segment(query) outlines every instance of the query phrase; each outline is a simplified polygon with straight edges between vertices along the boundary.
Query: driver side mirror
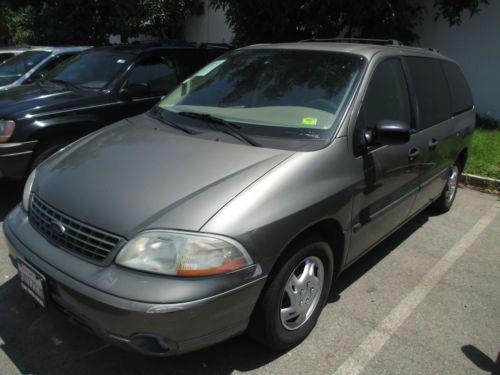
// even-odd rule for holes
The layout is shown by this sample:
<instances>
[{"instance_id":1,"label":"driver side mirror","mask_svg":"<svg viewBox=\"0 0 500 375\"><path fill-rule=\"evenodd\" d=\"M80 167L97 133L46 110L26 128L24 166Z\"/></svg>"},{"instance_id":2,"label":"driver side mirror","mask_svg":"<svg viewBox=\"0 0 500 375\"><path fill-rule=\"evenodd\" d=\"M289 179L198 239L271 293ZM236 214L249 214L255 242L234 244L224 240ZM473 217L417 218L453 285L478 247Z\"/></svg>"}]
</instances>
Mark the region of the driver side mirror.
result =
<instances>
[{"instance_id":1,"label":"driver side mirror","mask_svg":"<svg viewBox=\"0 0 500 375\"><path fill-rule=\"evenodd\" d=\"M148 96L151 92L151 88L149 84L145 82L140 83L135 83L127 85L121 89L120 88L119 95L119 99L126 101L135 98Z\"/></svg>"},{"instance_id":2,"label":"driver side mirror","mask_svg":"<svg viewBox=\"0 0 500 375\"><path fill-rule=\"evenodd\" d=\"M404 122L389 120L381 120L376 125L374 129L366 131L364 135L366 145L395 145L407 143L410 139L411 131L410 125Z\"/></svg>"}]
</instances>

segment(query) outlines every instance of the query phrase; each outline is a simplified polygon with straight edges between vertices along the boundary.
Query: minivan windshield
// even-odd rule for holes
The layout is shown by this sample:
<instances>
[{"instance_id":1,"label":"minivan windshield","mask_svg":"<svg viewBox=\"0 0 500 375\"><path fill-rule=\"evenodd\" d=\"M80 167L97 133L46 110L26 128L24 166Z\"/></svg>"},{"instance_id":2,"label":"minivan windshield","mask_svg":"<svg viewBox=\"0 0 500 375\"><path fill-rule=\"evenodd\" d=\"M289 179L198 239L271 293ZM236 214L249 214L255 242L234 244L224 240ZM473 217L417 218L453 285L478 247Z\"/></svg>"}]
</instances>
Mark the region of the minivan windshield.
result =
<instances>
[{"instance_id":1,"label":"minivan windshield","mask_svg":"<svg viewBox=\"0 0 500 375\"><path fill-rule=\"evenodd\" d=\"M66 83L88 89L101 89L105 87L123 70L128 66L133 56L121 53L120 54L107 51L89 51L77 55L58 65L52 70L47 73L44 78L44 82L59 82Z\"/></svg>"},{"instance_id":2,"label":"minivan windshield","mask_svg":"<svg viewBox=\"0 0 500 375\"><path fill-rule=\"evenodd\" d=\"M241 130L258 136L269 137L316 139L329 139L344 110L350 96L360 76L365 64L365 58L358 55L338 52L309 50L259 49L244 49L225 55L209 64L186 80L160 103L159 107L172 114L195 113L207 114L239 125Z\"/></svg>"},{"instance_id":3,"label":"minivan windshield","mask_svg":"<svg viewBox=\"0 0 500 375\"><path fill-rule=\"evenodd\" d=\"M26 51L15 56L5 61L0 64L0 86L7 85L12 83L21 77L30 70L37 65L43 60L51 54L47 51L36 50L38 51Z\"/></svg>"}]
</instances>

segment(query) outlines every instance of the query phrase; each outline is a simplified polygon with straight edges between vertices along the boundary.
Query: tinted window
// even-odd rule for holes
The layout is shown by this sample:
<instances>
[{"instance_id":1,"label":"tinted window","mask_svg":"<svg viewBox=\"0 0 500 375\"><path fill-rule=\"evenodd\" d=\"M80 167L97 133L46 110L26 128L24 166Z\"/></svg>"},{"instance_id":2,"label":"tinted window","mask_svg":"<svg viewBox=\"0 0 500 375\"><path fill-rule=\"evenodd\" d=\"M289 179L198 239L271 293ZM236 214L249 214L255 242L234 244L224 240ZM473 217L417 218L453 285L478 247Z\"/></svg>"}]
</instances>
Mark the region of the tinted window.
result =
<instances>
[{"instance_id":1,"label":"tinted window","mask_svg":"<svg viewBox=\"0 0 500 375\"><path fill-rule=\"evenodd\" d=\"M33 68L49 55L50 53L46 51L26 51L5 61L0 64L0 85L4 85L12 83L18 79L27 72Z\"/></svg>"},{"instance_id":2,"label":"tinted window","mask_svg":"<svg viewBox=\"0 0 500 375\"><path fill-rule=\"evenodd\" d=\"M446 61L441 62L450 88L452 112L453 114L457 114L473 107L473 98L470 89L462 72L458 65L452 62Z\"/></svg>"},{"instance_id":3,"label":"tinted window","mask_svg":"<svg viewBox=\"0 0 500 375\"><path fill-rule=\"evenodd\" d=\"M195 49L191 50L182 50L173 52L172 55L179 63L185 77L192 75L195 72L205 65L206 65L207 61L204 50Z\"/></svg>"},{"instance_id":4,"label":"tinted window","mask_svg":"<svg viewBox=\"0 0 500 375\"><path fill-rule=\"evenodd\" d=\"M0 62L4 61L14 56L14 54L12 53L0 53Z\"/></svg>"},{"instance_id":5,"label":"tinted window","mask_svg":"<svg viewBox=\"0 0 500 375\"><path fill-rule=\"evenodd\" d=\"M82 53L75 56L58 65L46 74L44 81L64 81L81 87L95 89L101 89L105 87L123 70L128 66L132 57L130 55L97 51L91 51L86 53Z\"/></svg>"},{"instance_id":6,"label":"tinted window","mask_svg":"<svg viewBox=\"0 0 500 375\"><path fill-rule=\"evenodd\" d=\"M359 116L358 116L356 128L356 140L362 144L364 137L364 132L374 128L379 121L384 120L392 120L404 122L410 125L411 121L411 116L409 96L404 74L400 61L397 59L390 59L382 62L376 69L370 81Z\"/></svg>"},{"instance_id":7,"label":"tinted window","mask_svg":"<svg viewBox=\"0 0 500 375\"><path fill-rule=\"evenodd\" d=\"M152 95L161 95L168 92L177 86L178 81L174 63L170 59L158 56L152 56L154 57L149 57L142 60L134 67L129 76L128 80L128 84L144 83L148 83L151 89Z\"/></svg>"},{"instance_id":8,"label":"tinted window","mask_svg":"<svg viewBox=\"0 0 500 375\"><path fill-rule=\"evenodd\" d=\"M64 61L70 57L76 54L77 53L69 53L67 54L61 54L56 56L47 63L40 69L40 73L46 74L45 73L51 70L56 66Z\"/></svg>"},{"instance_id":9,"label":"tinted window","mask_svg":"<svg viewBox=\"0 0 500 375\"><path fill-rule=\"evenodd\" d=\"M451 118L451 106L449 88L440 63L437 59L414 57L405 57L416 93L419 107L420 125L421 130Z\"/></svg>"}]
</instances>

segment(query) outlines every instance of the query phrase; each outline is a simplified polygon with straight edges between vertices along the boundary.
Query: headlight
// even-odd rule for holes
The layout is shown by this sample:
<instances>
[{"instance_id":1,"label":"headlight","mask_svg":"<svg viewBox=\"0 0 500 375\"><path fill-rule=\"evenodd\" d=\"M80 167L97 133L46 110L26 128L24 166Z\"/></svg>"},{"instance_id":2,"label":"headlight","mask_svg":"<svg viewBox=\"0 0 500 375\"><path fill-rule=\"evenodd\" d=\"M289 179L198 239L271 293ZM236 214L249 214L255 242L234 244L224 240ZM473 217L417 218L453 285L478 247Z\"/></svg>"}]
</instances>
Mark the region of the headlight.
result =
<instances>
[{"instance_id":1,"label":"headlight","mask_svg":"<svg viewBox=\"0 0 500 375\"><path fill-rule=\"evenodd\" d=\"M252 260L243 247L234 240L220 236L173 231L151 230L140 234L127 243L116 258L116 263L126 267L144 271L168 275L191 276L204 276L225 273L252 264Z\"/></svg>"},{"instance_id":2,"label":"headlight","mask_svg":"<svg viewBox=\"0 0 500 375\"><path fill-rule=\"evenodd\" d=\"M25 184L23 194L22 204L25 211L28 212L29 210L30 197L32 188L36 173L36 169L30 173L30 174Z\"/></svg>"},{"instance_id":3,"label":"headlight","mask_svg":"<svg viewBox=\"0 0 500 375\"><path fill-rule=\"evenodd\" d=\"M0 120L0 143L4 143L8 141L12 135L14 131L15 127L15 122L11 120Z\"/></svg>"}]
</instances>

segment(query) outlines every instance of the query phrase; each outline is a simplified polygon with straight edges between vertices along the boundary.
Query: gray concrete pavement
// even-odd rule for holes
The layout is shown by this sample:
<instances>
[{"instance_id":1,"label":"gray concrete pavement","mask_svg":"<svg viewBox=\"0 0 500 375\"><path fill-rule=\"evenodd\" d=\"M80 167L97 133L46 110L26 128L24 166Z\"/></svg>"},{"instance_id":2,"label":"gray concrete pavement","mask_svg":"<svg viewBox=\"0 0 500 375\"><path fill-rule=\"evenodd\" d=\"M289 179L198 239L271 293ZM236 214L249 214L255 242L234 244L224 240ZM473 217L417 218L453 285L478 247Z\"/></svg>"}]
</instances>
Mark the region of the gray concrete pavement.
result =
<instances>
[{"instance_id":1,"label":"gray concrete pavement","mask_svg":"<svg viewBox=\"0 0 500 375\"><path fill-rule=\"evenodd\" d=\"M143 357L113 348L68 322L59 312L44 312L19 286L15 271L7 260L5 243L0 238L0 374L104 374L228 374L232 373L301 374L491 374L500 345L500 203L497 197L460 188L454 207L448 214L437 216L425 211L346 271L337 282L315 330L303 344L284 354L268 353L243 335L203 351L172 358L155 358ZM6 194L0 194L0 221L17 199L15 186Z\"/></svg>"}]
</instances>

